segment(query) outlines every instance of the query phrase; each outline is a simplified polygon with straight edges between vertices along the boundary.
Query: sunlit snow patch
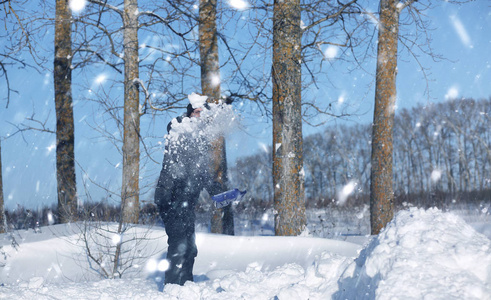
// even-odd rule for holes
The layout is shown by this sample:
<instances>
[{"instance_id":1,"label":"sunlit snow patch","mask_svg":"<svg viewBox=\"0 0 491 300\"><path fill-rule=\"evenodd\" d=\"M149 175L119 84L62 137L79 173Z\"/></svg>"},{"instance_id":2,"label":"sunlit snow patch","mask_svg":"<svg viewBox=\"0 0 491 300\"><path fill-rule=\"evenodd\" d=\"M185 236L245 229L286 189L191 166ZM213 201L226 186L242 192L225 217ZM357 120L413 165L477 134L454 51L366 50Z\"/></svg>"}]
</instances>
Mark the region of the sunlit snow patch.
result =
<instances>
[{"instance_id":1,"label":"sunlit snow patch","mask_svg":"<svg viewBox=\"0 0 491 300\"><path fill-rule=\"evenodd\" d=\"M200 118L188 117L182 118L181 122L178 122L176 118L171 121L172 129L166 137L166 142L167 144L171 143L174 147L179 147L179 145L183 136L193 137L193 139L202 138L207 139L210 141L218 137L228 135L236 129L239 123L232 106L221 103L208 103L208 109L202 110ZM206 101L207 97L194 93L188 96L190 103L194 108L203 106Z\"/></svg>"}]
</instances>

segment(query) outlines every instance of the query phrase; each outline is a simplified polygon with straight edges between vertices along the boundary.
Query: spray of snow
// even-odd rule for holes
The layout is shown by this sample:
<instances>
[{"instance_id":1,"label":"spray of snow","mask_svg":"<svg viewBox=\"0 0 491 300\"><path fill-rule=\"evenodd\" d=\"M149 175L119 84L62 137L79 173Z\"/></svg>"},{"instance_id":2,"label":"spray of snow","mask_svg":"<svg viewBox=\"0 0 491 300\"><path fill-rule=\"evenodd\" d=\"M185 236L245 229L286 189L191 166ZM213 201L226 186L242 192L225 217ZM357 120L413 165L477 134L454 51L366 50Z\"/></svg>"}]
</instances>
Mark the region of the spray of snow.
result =
<instances>
[{"instance_id":1,"label":"spray of snow","mask_svg":"<svg viewBox=\"0 0 491 300\"><path fill-rule=\"evenodd\" d=\"M166 141L178 145L181 143L183 138L204 139L211 141L221 136L225 136L233 132L239 125L238 119L231 105L227 105L221 102L219 103L208 103L209 109L204 109L199 118L191 117L182 118L180 123L175 119L172 120L172 129L166 137ZM193 93L187 97L194 109L195 108L203 107L208 97Z\"/></svg>"},{"instance_id":2,"label":"spray of snow","mask_svg":"<svg viewBox=\"0 0 491 300\"><path fill-rule=\"evenodd\" d=\"M203 107L205 103L208 98L207 96L202 96L193 92L192 94L188 95L188 100L189 98L190 103L194 109L198 108Z\"/></svg>"}]
</instances>

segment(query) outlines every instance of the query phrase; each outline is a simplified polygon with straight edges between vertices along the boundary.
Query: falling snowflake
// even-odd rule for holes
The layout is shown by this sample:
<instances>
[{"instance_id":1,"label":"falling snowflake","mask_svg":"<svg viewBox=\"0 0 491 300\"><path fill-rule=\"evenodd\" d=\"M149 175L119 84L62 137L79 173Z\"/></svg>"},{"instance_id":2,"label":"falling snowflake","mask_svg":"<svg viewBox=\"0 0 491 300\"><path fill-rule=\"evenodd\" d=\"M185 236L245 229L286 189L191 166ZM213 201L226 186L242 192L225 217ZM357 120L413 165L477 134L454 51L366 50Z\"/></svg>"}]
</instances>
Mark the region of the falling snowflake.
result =
<instances>
[{"instance_id":1,"label":"falling snowflake","mask_svg":"<svg viewBox=\"0 0 491 300\"><path fill-rule=\"evenodd\" d=\"M458 88L454 86L448 90L446 96L445 94L445 99L449 100L457 98L459 94Z\"/></svg>"},{"instance_id":2,"label":"falling snowflake","mask_svg":"<svg viewBox=\"0 0 491 300\"><path fill-rule=\"evenodd\" d=\"M471 48L473 47L471 41L470 37L465 28L463 24L457 16L450 16L450 19L452 24L462 43L467 47Z\"/></svg>"},{"instance_id":3,"label":"falling snowflake","mask_svg":"<svg viewBox=\"0 0 491 300\"><path fill-rule=\"evenodd\" d=\"M440 170L436 169L434 170L433 170L430 177L431 177L431 181L434 183L438 182L441 179L442 173Z\"/></svg>"},{"instance_id":4,"label":"falling snowflake","mask_svg":"<svg viewBox=\"0 0 491 300\"><path fill-rule=\"evenodd\" d=\"M325 59L330 60L331 60L335 59L338 54L338 48L334 46L330 46L324 51L324 55Z\"/></svg>"},{"instance_id":5,"label":"falling snowflake","mask_svg":"<svg viewBox=\"0 0 491 300\"><path fill-rule=\"evenodd\" d=\"M248 8L249 7L249 3L247 1L241 0L229 0L228 3L230 6L238 10L243 10Z\"/></svg>"},{"instance_id":6,"label":"falling snowflake","mask_svg":"<svg viewBox=\"0 0 491 300\"><path fill-rule=\"evenodd\" d=\"M70 0L69 2L69 6L73 13L79 13L84 10L85 6L86 6L87 2L86 0Z\"/></svg>"},{"instance_id":7,"label":"falling snowflake","mask_svg":"<svg viewBox=\"0 0 491 300\"><path fill-rule=\"evenodd\" d=\"M355 181L351 181L346 184L338 194L338 204L340 205L344 205L348 198L354 191L357 184Z\"/></svg>"}]
</instances>

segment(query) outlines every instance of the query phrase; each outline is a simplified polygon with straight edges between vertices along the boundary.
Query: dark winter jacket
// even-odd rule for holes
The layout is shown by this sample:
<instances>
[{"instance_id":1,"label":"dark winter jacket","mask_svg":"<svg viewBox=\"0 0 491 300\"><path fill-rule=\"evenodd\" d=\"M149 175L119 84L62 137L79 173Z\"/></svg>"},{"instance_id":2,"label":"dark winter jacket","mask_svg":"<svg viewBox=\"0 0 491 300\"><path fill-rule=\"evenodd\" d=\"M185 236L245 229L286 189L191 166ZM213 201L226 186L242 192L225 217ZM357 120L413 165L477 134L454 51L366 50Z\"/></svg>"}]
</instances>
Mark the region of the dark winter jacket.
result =
<instances>
[{"instance_id":1,"label":"dark winter jacket","mask_svg":"<svg viewBox=\"0 0 491 300\"><path fill-rule=\"evenodd\" d=\"M213 190L213 182L210 170L210 158L209 143L203 133L193 132L178 135L167 136L162 169L155 192L155 202L159 210L164 223L169 223L169 219L175 219L177 215L184 218L183 214L189 214L189 211L193 211L201 191L205 189L211 194ZM179 123L185 118L185 116L176 118ZM170 132L172 128L171 122L168 127Z\"/></svg>"}]
</instances>

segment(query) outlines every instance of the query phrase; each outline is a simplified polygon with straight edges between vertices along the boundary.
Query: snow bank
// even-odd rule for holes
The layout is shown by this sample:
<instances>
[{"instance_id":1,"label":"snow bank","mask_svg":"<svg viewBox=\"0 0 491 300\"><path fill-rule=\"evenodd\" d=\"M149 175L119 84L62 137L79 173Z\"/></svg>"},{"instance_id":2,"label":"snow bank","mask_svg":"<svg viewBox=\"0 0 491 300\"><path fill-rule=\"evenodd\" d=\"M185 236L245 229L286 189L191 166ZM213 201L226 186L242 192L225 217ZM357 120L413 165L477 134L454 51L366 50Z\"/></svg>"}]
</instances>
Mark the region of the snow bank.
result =
<instances>
[{"instance_id":1,"label":"snow bank","mask_svg":"<svg viewBox=\"0 0 491 300\"><path fill-rule=\"evenodd\" d=\"M337 299L491 299L491 241L454 214L432 209L427 210L415 208L399 212L391 223L362 250L360 245L325 239L301 237L264 237L226 236L200 233L197 237L199 252L195 266L195 282L187 282L184 286L168 285L160 293L157 284L158 275L148 271L144 263L140 264L142 272L131 273L121 279L113 280L95 279L87 273L88 268L80 265L84 257L74 244L73 228L60 237L64 225L56 225L57 235L44 228L42 233L22 234L17 251L11 247L7 235L0 235L0 252L5 254L0 263L0 299L164 299L173 300L182 299L225 300L244 299L248 300ZM166 246L162 229L153 228L148 232L156 246ZM149 261L162 259L164 252L147 258ZM77 254L79 258L77 263L69 261Z\"/></svg>"},{"instance_id":2,"label":"snow bank","mask_svg":"<svg viewBox=\"0 0 491 300\"><path fill-rule=\"evenodd\" d=\"M491 241L483 235L477 232L459 217L450 213L443 213L436 209L426 210L413 208L406 211L399 212L394 219L361 253L358 259L347 270L339 282L340 288L333 298L338 299L397 299L401 297L405 299L491 299Z\"/></svg>"}]
</instances>

